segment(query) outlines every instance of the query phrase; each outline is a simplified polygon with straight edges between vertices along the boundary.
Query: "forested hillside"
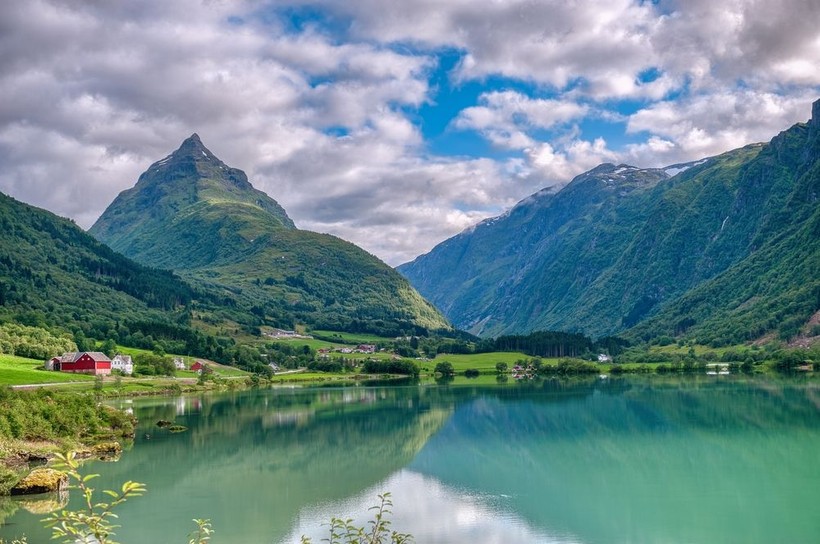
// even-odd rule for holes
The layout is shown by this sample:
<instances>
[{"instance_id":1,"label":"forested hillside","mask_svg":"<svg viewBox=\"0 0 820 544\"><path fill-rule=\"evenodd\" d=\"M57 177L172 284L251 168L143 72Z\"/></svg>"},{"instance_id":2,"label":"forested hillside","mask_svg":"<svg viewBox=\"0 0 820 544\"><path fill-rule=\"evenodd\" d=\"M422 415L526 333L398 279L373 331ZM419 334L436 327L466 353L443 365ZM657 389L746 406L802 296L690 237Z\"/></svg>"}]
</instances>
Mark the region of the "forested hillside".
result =
<instances>
[{"instance_id":1,"label":"forested hillside","mask_svg":"<svg viewBox=\"0 0 820 544\"><path fill-rule=\"evenodd\" d=\"M72 222L0 194L0 315L27 325L72 326L101 321L111 324L137 319L167 319L172 315L182 316L196 293L191 286L172 273L139 265L95 240Z\"/></svg>"},{"instance_id":2,"label":"forested hillside","mask_svg":"<svg viewBox=\"0 0 820 544\"><path fill-rule=\"evenodd\" d=\"M503 216L483 222L398 269L457 326L483 336L544 330L580 331L593 336L621 333L644 339L662 335L686 335L710 342L746 341L775 331L784 338L793 335L820 307L820 255L817 200L820 193L820 101L815 103L812 120L792 127L766 144L750 145L719 156L665 170L643 170L624 165L603 165L578 177L557 193L540 192L525 200Z\"/></svg>"}]
</instances>

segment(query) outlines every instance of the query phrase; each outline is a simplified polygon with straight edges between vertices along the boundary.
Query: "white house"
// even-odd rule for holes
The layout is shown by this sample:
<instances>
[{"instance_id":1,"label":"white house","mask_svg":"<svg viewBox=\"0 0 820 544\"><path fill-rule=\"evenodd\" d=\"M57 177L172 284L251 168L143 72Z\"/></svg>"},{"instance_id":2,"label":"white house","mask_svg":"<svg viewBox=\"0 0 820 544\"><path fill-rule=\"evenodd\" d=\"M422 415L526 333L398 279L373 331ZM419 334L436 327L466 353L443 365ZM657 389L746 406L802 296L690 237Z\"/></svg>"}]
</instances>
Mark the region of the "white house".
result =
<instances>
[{"instance_id":1,"label":"white house","mask_svg":"<svg viewBox=\"0 0 820 544\"><path fill-rule=\"evenodd\" d=\"M612 357L606 354L600 353L597 358L599 363L607 363L612 362Z\"/></svg>"},{"instance_id":2,"label":"white house","mask_svg":"<svg viewBox=\"0 0 820 544\"><path fill-rule=\"evenodd\" d=\"M181 357L175 357L174 360L174 364L176 369L179 370L186 370L186 366L183 358Z\"/></svg>"},{"instance_id":3,"label":"white house","mask_svg":"<svg viewBox=\"0 0 820 544\"><path fill-rule=\"evenodd\" d=\"M131 375L133 372L133 364L131 356L118 354L111 360L111 369L120 371L126 375Z\"/></svg>"}]
</instances>

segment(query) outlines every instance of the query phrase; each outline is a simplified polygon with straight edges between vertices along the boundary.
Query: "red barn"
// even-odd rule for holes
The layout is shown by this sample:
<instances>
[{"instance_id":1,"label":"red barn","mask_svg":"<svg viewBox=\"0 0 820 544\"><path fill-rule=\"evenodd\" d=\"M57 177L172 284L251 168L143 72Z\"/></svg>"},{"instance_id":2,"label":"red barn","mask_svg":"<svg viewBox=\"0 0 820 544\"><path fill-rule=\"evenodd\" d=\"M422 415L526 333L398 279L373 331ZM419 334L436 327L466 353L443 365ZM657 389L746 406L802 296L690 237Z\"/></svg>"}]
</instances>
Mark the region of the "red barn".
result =
<instances>
[{"instance_id":1,"label":"red barn","mask_svg":"<svg viewBox=\"0 0 820 544\"><path fill-rule=\"evenodd\" d=\"M204 364L200 361L196 361L195 363L191 365L190 370L192 371L201 372L204 366Z\"/></svg>"},{"instance_id":2,"label":"red barn","mask_svg":"<svg viewBox=\"0 0 820 544\"><path fill-rule=\"evenodd\" d=\"M104 354L100 352L71 352L63 354L59 359L59 362L54 360L53 369L57 371L98 375L109 375L111 372L111 360Z\"/></svg>"}]
</instances>

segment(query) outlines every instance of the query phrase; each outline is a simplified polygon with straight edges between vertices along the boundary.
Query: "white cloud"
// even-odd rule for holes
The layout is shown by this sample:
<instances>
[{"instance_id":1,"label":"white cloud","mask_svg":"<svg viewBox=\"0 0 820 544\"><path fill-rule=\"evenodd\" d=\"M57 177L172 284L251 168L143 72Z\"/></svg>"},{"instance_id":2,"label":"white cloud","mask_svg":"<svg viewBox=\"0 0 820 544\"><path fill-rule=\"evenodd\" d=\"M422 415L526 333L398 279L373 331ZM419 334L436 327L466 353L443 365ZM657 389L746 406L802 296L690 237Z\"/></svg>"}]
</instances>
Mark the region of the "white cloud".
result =
<instances>
[{"instance_id":1,"label":"white cloud","mask_svg":"<svg viewBox=\"0 0 820 544\"><path fill-rule=\"evenodd\" d=\"M572 139L557 149L547 142L526 151L530 166L535 172L530 174L530 176L552 181L541 184L544 186L563 185L575 176L604 162L620 162L621 158L619 154L608 149L605 140L597 137L593 142L577 139Z\"/></svg>"},{"instance_id":2,"label":"white cloud","mask_svg":"<svg viewBox=\"0 0 820 544\"><path fill-rule=\"evenodd\" d=\"M750 143L768 141L775 135L795 123L807 120L810 115L812 102L818 98L813 91L805 91L786 97L771 93L746 90L698 95L677 102L667 101L654 104L630 116L627 127L629 133L647 132L653 135L644 143L627 147L625 154L632 160L646 166L659 166L715 155Z\"/></svg>"},{"instance_id":3,"label":"white cloud","mask_svg":"<svg viewBox=\"0 0 820 544\"><path fill-rule=\"evenodd\" d=\"M340 235L397 265L474 222L504 209L540 187L560 184L603 161L655 165L695 159L768 138L795 122L808 118L809 105L820 92L820 40L816 28L820 8L814 0L786 0L782 3L690 1L653 3L624 0L572 3L557 1L408 0L386 4L379 0L193 0L122 2L63 0L8 0L0 4L0 190L90 225L118 192L133 185L140 173L195 131L224 162L247 171L252 182L282 203L299 226ZM441 53L455 51L460 59L449 75L453 86L480 85L479 99L448 119L450 135L473 130L503 152L503 159L432 155L417 116L421 108L438 100L431 82ZM303 5L326 12L334 24L280 20L278 9ZM583 122L624 124L633 143L619 146L616 136L591 133ZM526 85L502 87L493 78Z\"/></svg>"}]
</instances>

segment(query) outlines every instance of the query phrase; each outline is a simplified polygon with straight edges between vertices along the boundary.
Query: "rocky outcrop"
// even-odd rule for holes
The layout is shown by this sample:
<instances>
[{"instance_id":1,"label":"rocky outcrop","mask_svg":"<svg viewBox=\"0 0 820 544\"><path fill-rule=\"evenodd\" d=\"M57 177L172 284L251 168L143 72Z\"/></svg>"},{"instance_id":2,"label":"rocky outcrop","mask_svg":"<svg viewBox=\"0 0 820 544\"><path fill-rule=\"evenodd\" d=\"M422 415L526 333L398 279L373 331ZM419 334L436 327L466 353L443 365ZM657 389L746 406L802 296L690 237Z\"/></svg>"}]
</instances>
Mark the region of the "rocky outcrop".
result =
<instances>
[{"instance_id":1,"label":"rocky outcrop","mask_svg":"<svg viewBox=\"0 0 820 544\"><path fill-rule=\"evenodd\" d=\"M11 489L11 495L24 495L57 492L67 489L68 485L68 477L63 472L50 468L39 468L32 471L29 475L25 477Z\"/></svg>"}]
</instances>

